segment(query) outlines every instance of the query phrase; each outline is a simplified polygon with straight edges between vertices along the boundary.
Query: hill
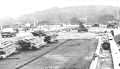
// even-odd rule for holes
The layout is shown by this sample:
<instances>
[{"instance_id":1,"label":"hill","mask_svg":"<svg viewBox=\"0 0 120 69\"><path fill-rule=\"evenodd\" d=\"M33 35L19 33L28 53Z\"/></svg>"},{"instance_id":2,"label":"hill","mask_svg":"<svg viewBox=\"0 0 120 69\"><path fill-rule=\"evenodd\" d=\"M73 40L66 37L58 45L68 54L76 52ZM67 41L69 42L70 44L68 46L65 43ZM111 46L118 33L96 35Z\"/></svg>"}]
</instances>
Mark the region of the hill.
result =
<instances>
[{"instance_id":1,"label":"hill","mask_svg":"<svg viewBox=\"0 0 120 69\"><path fill-rule=\"evenodd\" d=\"M0 21L0 25L10 25L18 23L16 22L18 21L13 18L9 17L3 17L5 18L1 18Z\"/></svg>"},{"instance_id":2,"label":"hill","mask_svg":"<svg viewBox=\"0 0 120 69\"><path fill-rule=\"evenodd\" d=\"M48 9L43 11L39 11L29 14L24 15L18 18L17 17L17 22L23 23L30 22L28 23L33 23L35 21L41 24L52 24L50 23L54 24L65 23L70 23L74 24L75 23L70 21L75 18L80 19L78 18L83 18L87 17L87 21L89 24L100 23L105 24L110 20L114 19L114 16L115 18L117 14L115 13L119 11L117 10L120 10L120 8L119 7L105 6L74 6L74 7L58 8L57 7Z\"/></svg>"}]
</instances>

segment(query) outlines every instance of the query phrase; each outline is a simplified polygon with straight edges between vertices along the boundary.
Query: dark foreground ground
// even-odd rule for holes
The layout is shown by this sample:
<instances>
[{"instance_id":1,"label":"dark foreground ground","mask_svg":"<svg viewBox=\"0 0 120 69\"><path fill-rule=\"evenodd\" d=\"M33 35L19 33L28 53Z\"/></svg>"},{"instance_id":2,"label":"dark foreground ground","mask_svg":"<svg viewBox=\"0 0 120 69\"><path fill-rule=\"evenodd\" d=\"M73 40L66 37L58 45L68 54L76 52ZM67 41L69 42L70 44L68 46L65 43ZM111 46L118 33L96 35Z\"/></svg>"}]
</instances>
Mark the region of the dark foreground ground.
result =
<instances>
[{"instance_id":1,"label":"dark foreground ground","mask_svg":"<svg viewBox=\"0 0 120 69\"><path fill-rule=\"evenodd\" d=\"M83 40L77 39L73 39L75 40L71 40L62 45L58 48L47 54L36 60L21 68L22 69L88 69L92 58L92 55L96 48L97 44L97 40L95 39L90 39L86 40L88 39Z\"/></svg>"},{"instance_id":2,"label":"dark foreground ground","mask_svg":"<svg viewBox=\"0 0 120 69\"><path fill-rule=\"evenodd\" d=\"M97 44L97 40L95 39L72 39L61 45L60 46L58 45L65 41L67 40L59 40L59 42L54 44L49 44L48 47L45 47L41 49L35 51L29 50L31 51L20 51L19 53L15 54L14 54L3 60L0 60L0 69L15 69L21 65L36 57L57 46L59 47L51 51L45 55L35 60L20 68L18 69L88 69L92 58L92 55L96 48Z\"/></svg>"},{"instance_id":3,"label":"dark foreground ground","mask_svg":"<svg viewBox=\"0 0 120 69\"><path fill-rule=\"evenodd\" d=\"M38 50L26 50L28 51L22 50L15 54L13 54L7 58L5 59L0 60L0 69L17 69L15 68L30 60L36 57L37 56L42 54L46 52L47 51L48 51L53 48L60 44L61 43L65 41L66 40L59 40L59 42L58 43L50 44L49 44L43 48L42 48Z\"/></svg>"}]
</instances>

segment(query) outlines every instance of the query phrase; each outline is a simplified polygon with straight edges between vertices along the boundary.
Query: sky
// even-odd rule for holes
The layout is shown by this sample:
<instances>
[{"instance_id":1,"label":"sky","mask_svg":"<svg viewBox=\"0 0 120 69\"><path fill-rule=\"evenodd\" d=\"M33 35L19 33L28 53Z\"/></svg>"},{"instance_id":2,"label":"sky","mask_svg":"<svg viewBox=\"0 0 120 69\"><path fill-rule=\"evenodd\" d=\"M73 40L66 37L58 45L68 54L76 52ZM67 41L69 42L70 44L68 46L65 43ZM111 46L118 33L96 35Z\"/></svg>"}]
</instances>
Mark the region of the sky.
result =
<instances>
[{"instance_id":1,"label":"sky","mask_svg":"<svg viewBox=\"0 0 120 69\"><path fill-rule=\"evenodd\" d=\"M32 13L36 11L40 11L48 9L54 7L64 8L65 7L74 6L89 5L100 5L111 6L115 6L120 7L120 0L0 0L0 18L7 17L11 17L15 18L20 16L24 14Z\"/></svg>"}]
</instances>

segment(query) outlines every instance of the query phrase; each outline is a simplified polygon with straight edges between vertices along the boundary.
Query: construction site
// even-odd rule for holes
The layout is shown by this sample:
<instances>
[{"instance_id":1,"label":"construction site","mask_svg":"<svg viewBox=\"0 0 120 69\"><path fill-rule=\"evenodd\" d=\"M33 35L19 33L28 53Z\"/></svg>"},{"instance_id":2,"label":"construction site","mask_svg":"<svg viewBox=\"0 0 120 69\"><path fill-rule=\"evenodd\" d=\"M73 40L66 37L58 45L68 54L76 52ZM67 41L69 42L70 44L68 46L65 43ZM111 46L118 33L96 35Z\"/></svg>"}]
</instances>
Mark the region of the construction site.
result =
<instances>
[{"instance_id":1,"label":"construction site","mask_svg":"<svg viewBox=\"0 0 120 69\"><path fill-rule=\"evenodd\" d=\"M115 39L119 37L120 36L116 37L119 33L119 27L117 28L109 28L101 26L97 27L93 27L89 25L86 25L81 24L77 25L65 25L61 26L57 25L50 25L38 26L35 28L29 28L27 31L25 28L17 30L17 31L12 28L6 28L2 30L1 31L1 36L0 43L1 41L0 52L0 68L3 69L118 69L120 68L120 64L119 57L120 59L119 43L119 39Z\"/></svg>"},{"instance_id":2,"label":"construction site","mask_svg":"<svg viewBox=\"0 0 120 69\"><path fill-rule=\"evenodd\" d=\"M11 0L9 1L5 0L5 2L0 1L0 55L0 69L120 69L120 4L119 6L120 1L116 0L92 0L93 2L89 0L44 0L46 1L40 0Z\"/></svg>"}]
</instances>

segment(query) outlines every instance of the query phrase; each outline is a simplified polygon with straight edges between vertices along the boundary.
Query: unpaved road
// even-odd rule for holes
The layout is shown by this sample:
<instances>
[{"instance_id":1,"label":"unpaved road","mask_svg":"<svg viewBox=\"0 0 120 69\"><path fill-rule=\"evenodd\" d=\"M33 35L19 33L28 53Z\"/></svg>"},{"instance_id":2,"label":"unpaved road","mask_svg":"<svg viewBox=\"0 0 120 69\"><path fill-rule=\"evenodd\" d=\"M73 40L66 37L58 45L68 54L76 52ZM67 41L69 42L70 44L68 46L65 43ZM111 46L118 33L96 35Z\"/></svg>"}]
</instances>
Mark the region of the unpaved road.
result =
<instances>
[{"instance_id":1,"label":"unpaved road","mask_svg":"<svg viewBox=\"0 0 120 69\"><path fill-rule=\"evenodd\" d=\"M79 38L77 39L73 39L67 42L56 49L45 55L32 62L27 65L26 65L19 69L76 69L74 68L83 69L88 69L92 56L92 54L95 50L97 45L97 40L92 38L95 38L95 35L93 34L89 35L89 33L76 33L74 36L73 33L65 33L67 34L63 34L59 37L63 37L63 39L59 39L61 40L57 43L55 44L49 44L49 47L46 47L40 50L34 51L21 51L20 53L12 55L8 58L3 60L0 60L0 69L17 69L15 68L22 64L26 62L39 55L40 55L50 49L53 48L53 47L58 45L64 41L64 37L66 36L65 40L70 38L68 37L71 36L73 38Z\"/></svg>"},{"instance_id":2,"label":"unpaved road","mask_svg":"<svg viewBox=\"0 0 120 69\"><path fill-rule=\"evenodd\" d=\"M40 58L27 65L20 69L88 69L89 67L89 65L91 61L93 52L95 51L97 44L97 40L95 39L88 40L86 39L87 40L73 39L75 40L70 40L70 41L65 43L55 50Z\"/></svg>"},{"instance_id":3,"label":"unpaved road","mask_svg":"<svg viewBox=\"0 0 120 69\"><path fill-rule=\"evenodd\" d=\"M31 59L32 59L41 54L46 52L47 51L48 51L61 43L65 41L66 40L59 40L59 43L51 44L48 45L48 47L45 47L41 49L37 50L33 50L23 51L18 52L20 53L14 54L5 59L1 60L0 61L0 69L16 69L16 67L30 60Z\"/></svg>"}]
</instances>

